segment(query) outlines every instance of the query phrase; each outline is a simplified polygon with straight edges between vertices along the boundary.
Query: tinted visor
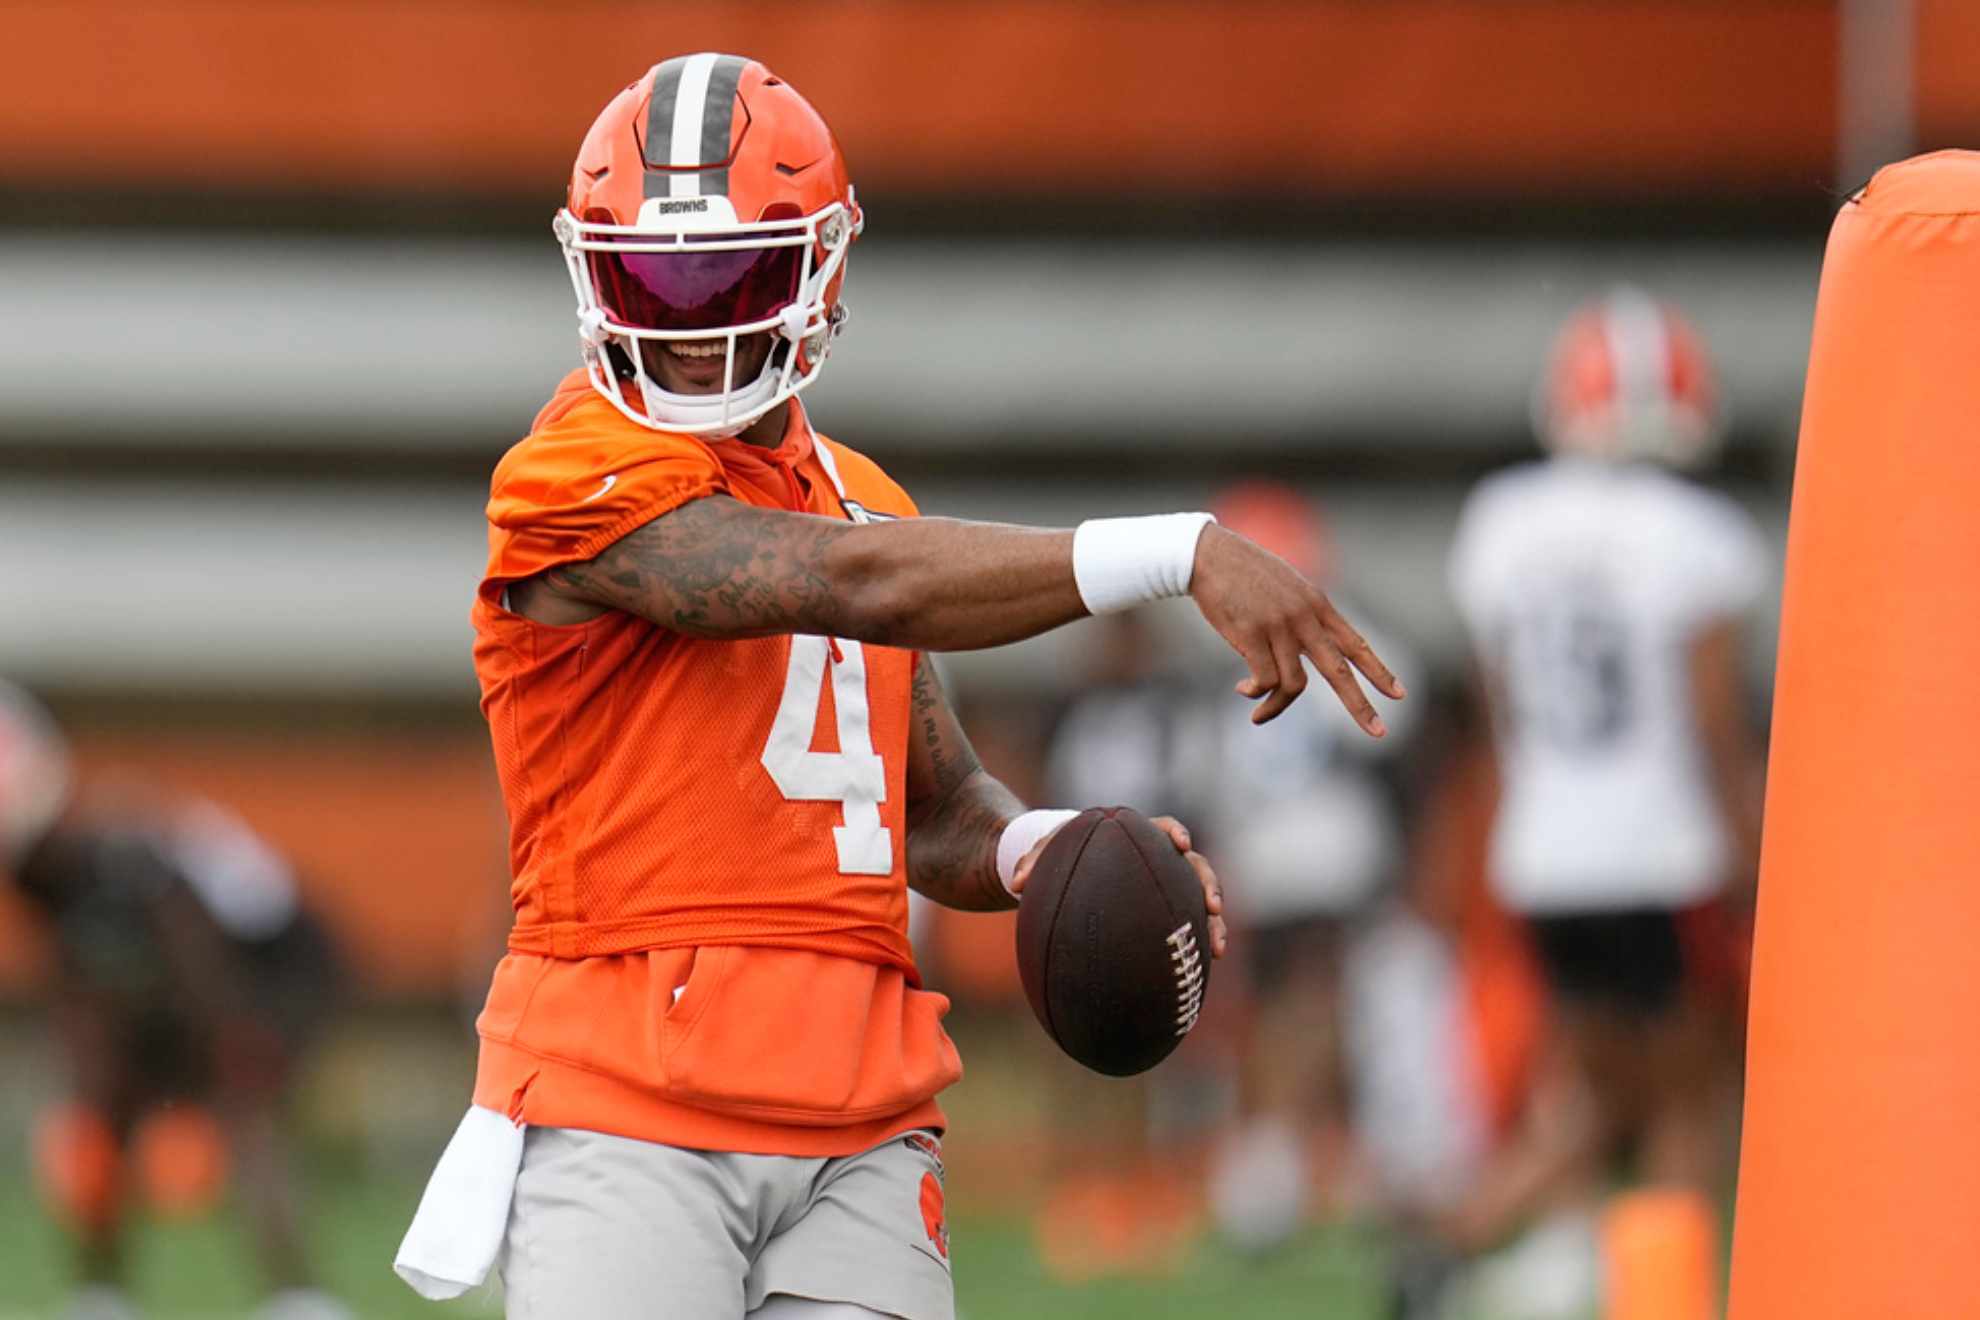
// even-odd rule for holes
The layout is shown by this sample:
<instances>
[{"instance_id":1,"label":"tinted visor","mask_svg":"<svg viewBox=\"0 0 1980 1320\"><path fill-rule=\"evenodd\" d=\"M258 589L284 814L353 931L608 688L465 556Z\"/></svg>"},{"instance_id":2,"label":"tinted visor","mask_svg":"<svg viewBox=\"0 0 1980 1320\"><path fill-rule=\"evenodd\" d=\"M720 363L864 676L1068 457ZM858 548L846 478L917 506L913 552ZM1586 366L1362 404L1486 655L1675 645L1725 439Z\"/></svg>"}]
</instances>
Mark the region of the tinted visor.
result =
<instances>
[{"instance_id":1,"label":"tinted visor","mask_svg":"<svg viewBox=\"0 0 1980 1320\"><path fill-rule=\"evenodd\" d=\"M590 250L585 254L599 303L614 321L632 328L669 331L714 330L770 319L797 298L805 244L772 247L698 250L691 246L661 252Z\"/></svg>"}]
</instances>

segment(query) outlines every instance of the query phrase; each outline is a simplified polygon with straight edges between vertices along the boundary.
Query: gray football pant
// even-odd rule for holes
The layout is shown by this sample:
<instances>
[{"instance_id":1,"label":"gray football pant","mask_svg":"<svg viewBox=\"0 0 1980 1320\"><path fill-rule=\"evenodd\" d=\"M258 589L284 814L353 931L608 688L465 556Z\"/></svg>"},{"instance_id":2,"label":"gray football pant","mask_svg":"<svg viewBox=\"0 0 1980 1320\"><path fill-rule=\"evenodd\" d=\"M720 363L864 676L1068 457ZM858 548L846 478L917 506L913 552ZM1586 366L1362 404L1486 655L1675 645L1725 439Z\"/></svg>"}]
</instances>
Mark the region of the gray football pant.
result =
<instances>
[{"instance_id":1,"label":"gray football pant","mask_svg":"<svg viewBox=\"0 0 1980 1320\"><path fill-rule=\"evenodd\" d=\"M583 1130L533 1127L528 1128L508 1226L502 1271L510 1320L581 1316L603 1320L737 1320L775 1295L848 1303L903 1320L954 1320L945 1228L924 1214L924 1178L942 1179L939 1159L923 1143L899 1136L857 1155L828 1159L701 1152Z\"/></svg>"}]
</instances>

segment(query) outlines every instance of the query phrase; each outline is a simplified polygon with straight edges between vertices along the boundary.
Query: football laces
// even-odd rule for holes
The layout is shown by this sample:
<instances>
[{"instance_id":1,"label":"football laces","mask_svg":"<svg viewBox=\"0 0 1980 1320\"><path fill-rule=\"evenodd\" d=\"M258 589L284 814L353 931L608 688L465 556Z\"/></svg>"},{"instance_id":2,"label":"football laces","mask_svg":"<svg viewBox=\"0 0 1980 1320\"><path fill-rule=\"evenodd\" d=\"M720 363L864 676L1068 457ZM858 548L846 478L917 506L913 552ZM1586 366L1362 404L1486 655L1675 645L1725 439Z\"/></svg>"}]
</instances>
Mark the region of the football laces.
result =
<instances>
[{"instance_id":1,"label":"football laces","mask_svg":"<svg viewBox=\"0 0 1980 1320\"><path fill-rule=\"evenodd\" d=\"M1177 985L1177 1036L1187 1035L1196 1023L1202 1010L1207 976L1192 926L1187 921L1166 937Z\"/></svg>"}]
</instances>

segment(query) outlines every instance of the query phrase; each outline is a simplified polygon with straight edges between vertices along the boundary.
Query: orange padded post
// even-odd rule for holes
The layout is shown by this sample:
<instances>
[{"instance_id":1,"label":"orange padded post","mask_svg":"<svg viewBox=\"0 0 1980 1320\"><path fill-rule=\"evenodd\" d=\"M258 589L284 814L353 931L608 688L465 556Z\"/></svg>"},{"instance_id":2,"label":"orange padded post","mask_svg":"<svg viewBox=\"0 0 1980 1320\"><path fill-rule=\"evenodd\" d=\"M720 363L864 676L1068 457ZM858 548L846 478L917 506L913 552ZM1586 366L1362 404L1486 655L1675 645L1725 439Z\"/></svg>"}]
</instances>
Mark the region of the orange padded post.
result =
<instances>
[{"instance_id":1,"label":"orange padded post","mask_svg":"<svg viewBox=\"0 0 1980 1320\"><path fill-rule=\"evenodd\" d=\"M1827 249L1813 334L1789 536L1749 1033L1749 1083L1731 1289L1732 1320L1931 1320L1980 1315L1980 672L1980 153L1942 151L1885 168L1836 218Z\"/></svg>"}]
</instances>

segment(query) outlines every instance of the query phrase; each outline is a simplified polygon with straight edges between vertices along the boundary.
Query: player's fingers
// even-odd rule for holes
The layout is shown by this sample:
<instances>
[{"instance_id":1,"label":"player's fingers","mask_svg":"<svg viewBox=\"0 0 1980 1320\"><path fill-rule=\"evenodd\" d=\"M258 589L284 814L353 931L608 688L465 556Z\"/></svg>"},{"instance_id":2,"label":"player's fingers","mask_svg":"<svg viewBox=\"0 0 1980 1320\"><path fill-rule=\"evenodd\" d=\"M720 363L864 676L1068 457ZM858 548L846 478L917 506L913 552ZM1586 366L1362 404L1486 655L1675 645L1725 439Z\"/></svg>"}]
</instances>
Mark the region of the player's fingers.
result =
<instances>
[{"instance_id":1,"label":"player's fingers","mask_svg":"<svg viewBox=\"0 0 1980 1320\"><path fill-rule=\"evenodd\" d=\"M1353 668L1339 649L1316 628L1303 634L1302 643L1321 676L1335 692L1344 706L1362 729L1372 736L1379 737L1386 735L1386 725L1355 678Z\"/></svg>"},{"instance_id":2,"label":"player's fingers","mask_svg":"<svg viewBox=\"0 0 1980 1320\"><path fill-rule=\"evenodd\" d=\"M1021 895L1038 858L1042 853L1051 836L1047 834L1032 845L1020 859L1013 871L1012 879L1007 888L1015 897Z\"/></svg>"},{"instance_id":3,"label":"player's fingers","mask_svg":"<svg viewBox=\"0 0 1980 1320\"><path fill-rule=\"evenodd\" d=\"M1277 717L1305 690L1308 681L1304 666L1301 662L1298 639L1289 632L1274 637L1272 645L1279 681L1275 688L1251 714L1253 724L1263 724Z\"/></svg>"},{"instance_id":4,"label":"player's fingers","mask_svg":"<svg viewBox=\"0 0 1980 1320\"><path fill-rule=\"evenodd\" d=\"M1266 696L1251 713L1250 720L1255 725L1262 725L1278 717L1290 704L1292 698L1281 691L1276 690Z\"/></svg>"},{"instance_id":5,"label":"player's fingers","mask_svg":"<svg viewBox=\"0 0 1980 1320\"><path fill-rule=\"evenodd\" d=\"M1205 894L1207 911L1213 915L1221 914L1224 907L1221 883L1208 860L1200 853L1189 851L1184 855L1196 872Z\"/></svg>"},{"instance_id":6,"label":"player's fingers","mask_svg":"<svg viewBox=\"0 0 1980 1320\"><path fill-rule=\"evenodd\" d=\"M1250 673L1235 686L1238 694L1246 698L1255 700L1272 692L1279 685L1279 674L1272 650L1260 640L1235 641L1231 643L1247 666Z\"/></svg>"},{"instance_id":7,"label":"player's fingers","mask_svg":"<svg viewBox=\"0 0 1980 1320\"><path fill-rule=\"evenodd\" d=\"M1220 882L1207 858L1193 851L1186 851L1185 857L1195 871L1203 887L1209 921L1210 943L1213 957L1222 957L1228 945L1227 928L1222 916L1224 901Z\"/></svg>"},{"instance_id":8,"label":"player's fingers","mask_svg":"<svg viewBox=\"0 0 1980 1320\"><path fill-rule=\"evenodd\" d=\"M1366 639L1324 598L1321 613L1323 627L1346 659L1372 682L1379 691L1389 698L1399 700L1407 695L1400 681L1374 651Z\"/></svg>"},{"instance_id":9,"label":"player's fingers","mask_svg":"<svg viewBox=\"0 0 1980 1320\"><path fill-rule=\"evenodd\" d=\"M1151 819L1151 823L1163 831L1170 839L1179 852L1188 853L1191 847L1191 838L1188 830L1179 820L1169 816L1159 816Z\"/></svg>"}]
</instances>

